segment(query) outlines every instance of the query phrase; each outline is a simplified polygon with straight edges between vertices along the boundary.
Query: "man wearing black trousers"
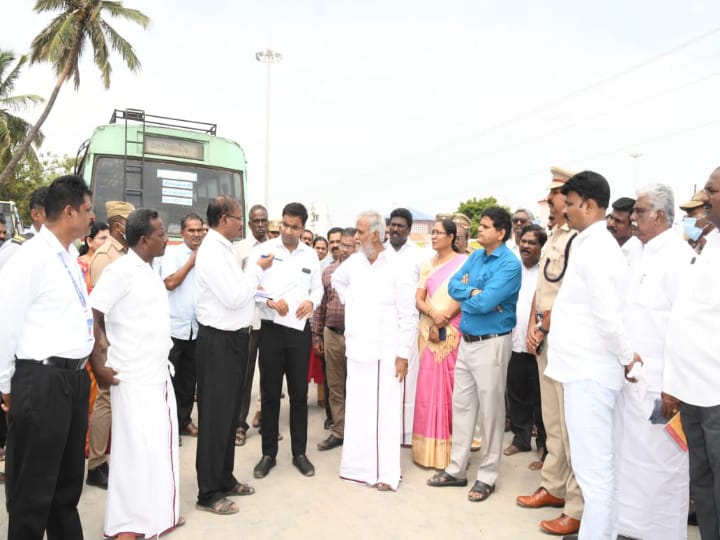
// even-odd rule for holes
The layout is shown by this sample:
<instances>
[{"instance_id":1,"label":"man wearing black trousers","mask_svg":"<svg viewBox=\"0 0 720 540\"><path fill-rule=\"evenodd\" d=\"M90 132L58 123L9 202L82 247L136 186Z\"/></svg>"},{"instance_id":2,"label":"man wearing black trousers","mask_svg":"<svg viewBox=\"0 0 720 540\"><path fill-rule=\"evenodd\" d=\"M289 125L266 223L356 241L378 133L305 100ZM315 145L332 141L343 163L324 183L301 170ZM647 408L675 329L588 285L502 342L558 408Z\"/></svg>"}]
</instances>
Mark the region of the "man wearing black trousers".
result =
<instances>
[{"instance_id":1,"label":"man wearing black trousers","mask_svg":"<svg viewBox=\"0 0 720 540\"><path fill-rule=\"evenodd\" d=\"M308 215L305 207L299 203L289 203L283 208L280 236L257 247L265 254L272 254L277 262L263 277L261 284L269 298L259 304L261 323L259 351L262 409L262 457L254 469L254 477L263 478L275 464L278 447L278 424L283 375L287 380L290 408L291 445L294 465L304 476L313 476L314 467L305 454L307 439L307 379L311 340L311 333L308 319L321 300L323 294L318 257L314 250L300 242Z\"/></svg>"},{"instance_id":2,"label":"man wearing black trousers","mask_svg":"<svg viewBox=\"0 0 720 540\"><path fill-rule=\"evenodd\" d=\"M226 497L255 493L251 487L237 481L233 475L236 430L240 405L240 393L244 379L249 349L249 337L255 309L254 297L263 272L272 265L273 255L261 258L244 273L234 255L232 241L240 236L243 222L242 210L238 202L227 196L219 196L209 203L207 213L209 230L198 250L195 263L196 281L196 314L199 326L196 346L199 430L196 460L196 467L199 492L196 509L222 515L237 513L240 508Z\"/></svg>"},{"instance_id":3,"label":"man wearing black trousers","mask_svg":"<svg viewBox=\"0 0 720 540\"><path fill-rule=\"evenodd\" d=\"M91 312L73 241L86 235L94 216L89 191L81 177L65 176L57 179L50 185L45 202L46 222L32 241L22 246L0 273L0 305L13 307L0 314L0 389L9 419L6 465L6 503L9 516L7 537L12 540L42 540L46 531L48 540L83 539L83 533L77 506L82 489L84 472L84 446L88 412L89 380L85 365L94 343Z\"/></svg>"}]
</instances>

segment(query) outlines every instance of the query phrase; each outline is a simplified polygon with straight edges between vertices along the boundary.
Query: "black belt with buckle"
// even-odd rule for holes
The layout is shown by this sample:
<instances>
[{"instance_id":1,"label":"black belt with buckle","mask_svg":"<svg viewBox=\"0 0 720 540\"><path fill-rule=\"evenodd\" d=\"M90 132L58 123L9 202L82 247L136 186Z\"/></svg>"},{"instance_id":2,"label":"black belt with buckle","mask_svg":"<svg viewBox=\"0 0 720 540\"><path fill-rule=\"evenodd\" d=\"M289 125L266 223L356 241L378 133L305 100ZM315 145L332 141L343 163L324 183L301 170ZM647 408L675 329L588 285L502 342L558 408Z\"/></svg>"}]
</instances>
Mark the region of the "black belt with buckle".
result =
<instances>
[{"instance_id":1,"label":"black belt with buckle","mask_svg":"<svg viewBox=\"0 0 720 540\"><path fill-rule=\"evenodd\" d=\"M337 327L326 326L328 329L335 333L340 335L344 335L344 329L336 328Z\"/></svg>"},{"instance_id":2,"label":"black belt with buckle","mask_svg":"<svg viewBox=\"0 0 720 540\"><path fill-rule=\"evenodd\" d=\"M477 336L467 334L463 334L463 340L470 343L481 341L503 336L510 334L510 331L496 334L489 334Z\"/></svg>"},{"instance_id":3,"label":"black belt with buckle","mask_svg":"<svg viewBox=\"0 0 720 540\"><path fill-rule=\"evenodd\" d=\"M53 356L41 360L29 359L16 359L17 361L30 362L46 366L69 370L80 370L84 368L89 357L87 356L79 359L75 359Z\"/></svg>"}]
</instances>

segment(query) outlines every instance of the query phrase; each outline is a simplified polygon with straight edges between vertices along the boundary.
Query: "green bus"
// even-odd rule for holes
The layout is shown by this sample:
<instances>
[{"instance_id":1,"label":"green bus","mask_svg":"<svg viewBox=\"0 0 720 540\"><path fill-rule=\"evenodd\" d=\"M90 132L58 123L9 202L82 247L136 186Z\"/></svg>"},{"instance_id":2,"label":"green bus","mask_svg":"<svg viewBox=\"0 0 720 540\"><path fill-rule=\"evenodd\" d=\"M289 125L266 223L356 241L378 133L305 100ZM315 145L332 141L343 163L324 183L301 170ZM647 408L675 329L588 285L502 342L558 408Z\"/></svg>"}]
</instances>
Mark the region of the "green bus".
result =
<instances>
[{"instance_id":1,"label":"green bus","mask_svg":"<svg viewBox=\"0 0 720 540\"><path fill-rule=\"evenodd\" d=\"M205 219L209 201L219 195L228 195L238 200L245 212L246 174L246 161L244 151L236 142L216 136L217 126L213 124L147 114L139 109L115 110L108 124L97 127L89 140L85 141L78 151L76 174L82 176L93 192L95 211L98 221L106 221L105 202L115 200L128 201L136 207L153 208L160 213L168 235L173 239L179 239L181 219L189 212L195 212Z\"/></svg>"}]
</instances>

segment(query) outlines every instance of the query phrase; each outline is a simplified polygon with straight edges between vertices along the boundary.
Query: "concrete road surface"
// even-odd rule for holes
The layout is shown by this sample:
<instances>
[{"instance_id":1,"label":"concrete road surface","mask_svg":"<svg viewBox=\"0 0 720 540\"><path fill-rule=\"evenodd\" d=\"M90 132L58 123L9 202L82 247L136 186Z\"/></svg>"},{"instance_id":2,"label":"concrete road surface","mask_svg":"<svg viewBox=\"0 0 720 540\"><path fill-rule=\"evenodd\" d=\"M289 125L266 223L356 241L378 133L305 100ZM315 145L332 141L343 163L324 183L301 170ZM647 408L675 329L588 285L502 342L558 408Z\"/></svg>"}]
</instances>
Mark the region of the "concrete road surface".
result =
<instances>
[{"instance_id":1,"label":"concrete road surface","mask_svg":"<svg viewBox=\"0 0 720 540\"><path fill-rule=\"evenodd\" d=\"M219 516L196 510L195 439L184 436L180 454L181 468L180 509L188 524L163 537L169 540L196 540L230 538L273 539L324 539L336 537L344 540L376 538L525 540L558 538L543 534L538 526L539 520L556 518L562 509L524 509L516 505L515 497L520 494L531 494L538 486L541 472L528 470L527 466L534 459L535 453L523 453L503 458L496 490L486 502L472 503L467 500L467 488L450 487L430 488L425 481L434 471L416 466L412 462L410 449L402 449L403 479L397 492L379 492L375 489L343 481L338 476L341 448L319 453L315 445L330 433L323 429L324 410L315 405L315 385L311 384L307 456L316 466L316 476L308 478L302 476L291 463L288 421L288 399L282 399L280 430L283 435L276 465L265 479L252 479L252 471L261 454L260 437L257 430L251 428L245 446L236 448L235 473L239 480L248 481L257 491L253 496L233 498L240 505L240 513L229 516ZM86 485L79 506L86 540L100 540L103 536L103 523L106 491ZM7 536L7 514L0 511L0 538ZM472 485L478 453L472 455L468 476ZM699 540L697 528L690 526L688 540ZM0 497L4 507L4 491ZM256 409L254 400L251 415ZM511 442L506 433L506 444Z\"/></svg>"}]
</instances>

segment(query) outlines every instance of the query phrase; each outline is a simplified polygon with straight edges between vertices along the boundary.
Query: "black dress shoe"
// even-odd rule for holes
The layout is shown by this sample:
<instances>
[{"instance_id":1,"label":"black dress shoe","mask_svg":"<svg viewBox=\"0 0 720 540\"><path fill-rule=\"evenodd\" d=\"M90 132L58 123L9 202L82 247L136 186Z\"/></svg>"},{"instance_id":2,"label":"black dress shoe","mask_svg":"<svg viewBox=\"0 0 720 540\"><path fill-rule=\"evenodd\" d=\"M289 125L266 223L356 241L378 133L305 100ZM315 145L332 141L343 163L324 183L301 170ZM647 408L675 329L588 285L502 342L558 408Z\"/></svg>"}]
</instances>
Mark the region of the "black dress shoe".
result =
<instances>
[{"instance_id":1,"label":"black dress shoe","mask_svg":"<svg viewBox=\"0 0 720 540\"><path fill-rule=\"evenodd\" d=\"M257 464L254 469L254 474L253 472L255 478L263 478L269 473L270 469L276 465L276 458L269 456L262 456L261 460Z\"/></svg>"},{"instance_id":2,"label":"black dress shoe","mask_svg":"<svg viewBox=\"0 0 720 540\"><path fill-rule=\"evenodd\" d=\"M318 450L323 451L332 449L342 445L343 443L343 439L338 438L331 434L328 438L320 442L317 446Z\"/></svg>"},{"instance_id":3,"label":"black dress shoe","mask_svg":"<svg viewBox=\"0 0 720 540\"><path fill-rule=\"evenodd\" d=\"M89 469L87 474L86 483L88 485L99 487L106 490L108 489L108 482L109 468L107 462L106 462L93 469Z\"/></svg>"},{"instance_id":4,"label":"black dress shoe","mask_svg":"<svg viewBox=\"0 0 720 540\"><path fill-rule=\"evenodd\" d=\"M332 418L326 418L324 422L324 429L327 430L331 429L333 425L333 421Z\"/></svg>"},{"instance_id":5,"label":"black dress shoe","mask_svg":"<svg viewBox=\"0 0 720 540\"><path fill-rule=\"evenodd\" d=\"M313 476L315 473L315 469L311 462L308 459L305 454L301 454L294 457L292 461L294 466L305 476Z\"/></svg>"}]
</instances>

